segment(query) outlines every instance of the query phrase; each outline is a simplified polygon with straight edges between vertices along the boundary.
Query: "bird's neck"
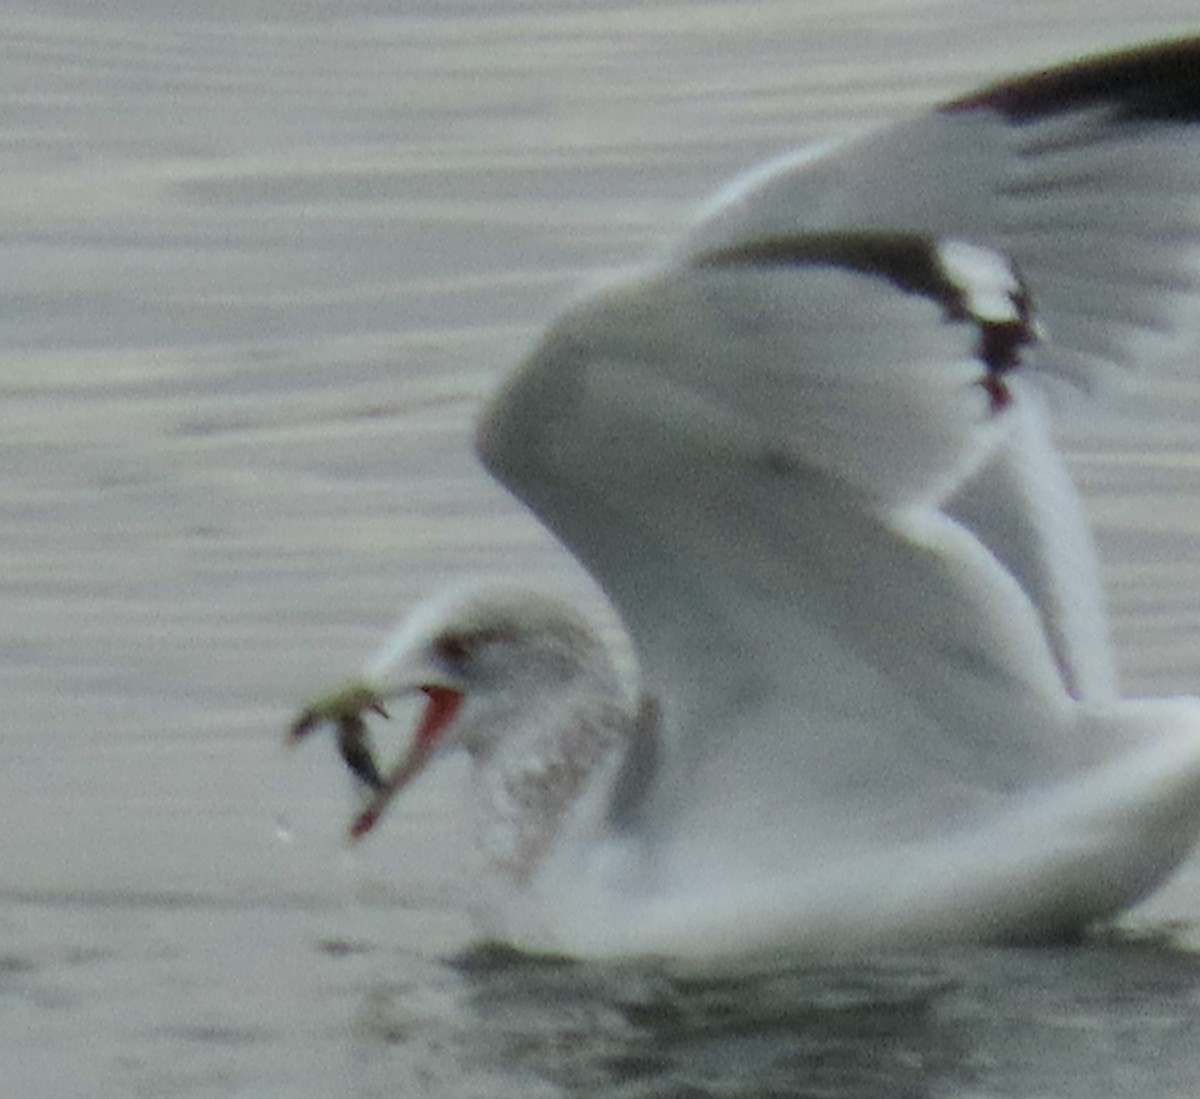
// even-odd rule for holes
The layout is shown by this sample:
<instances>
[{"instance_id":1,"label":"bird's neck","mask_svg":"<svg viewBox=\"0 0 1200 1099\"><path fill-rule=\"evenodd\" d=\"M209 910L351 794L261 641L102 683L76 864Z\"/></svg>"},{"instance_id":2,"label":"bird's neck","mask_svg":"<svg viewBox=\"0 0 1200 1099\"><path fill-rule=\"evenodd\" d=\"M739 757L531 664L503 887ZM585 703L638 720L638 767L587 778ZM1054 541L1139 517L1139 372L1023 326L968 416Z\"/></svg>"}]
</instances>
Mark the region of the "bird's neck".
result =
<instances>
[{"instance_id":1,"label":"bird's neck","mask_svg":"<svg viewBox=\"0 0 1200 1099\"><path fill-rule=\"evenodd\" d=\"M486 870L520 885L527 884L560 835L587 784L602 763L628 744L632 720L625 703L617 694L605 696L581 691L578 696L559 697L523 711L522 726L508 731L487 753L474 754L472 772L475 843Z\"/></svg>"}]
</instances>

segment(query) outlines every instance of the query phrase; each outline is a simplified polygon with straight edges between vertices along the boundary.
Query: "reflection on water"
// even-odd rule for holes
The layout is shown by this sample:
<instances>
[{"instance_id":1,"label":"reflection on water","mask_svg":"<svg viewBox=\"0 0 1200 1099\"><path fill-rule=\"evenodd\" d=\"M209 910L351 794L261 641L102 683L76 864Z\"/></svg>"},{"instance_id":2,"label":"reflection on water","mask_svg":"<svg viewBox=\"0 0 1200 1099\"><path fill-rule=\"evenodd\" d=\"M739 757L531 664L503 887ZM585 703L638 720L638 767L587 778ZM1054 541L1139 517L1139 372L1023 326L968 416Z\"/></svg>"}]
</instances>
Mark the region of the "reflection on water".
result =
<instances>
[{"instance_id":1,"label":"reflection on water","mask_svg":"<svg viewBox=\"0 0 1200 1099\"><path fill-rule=\"evenodd\" d=\"M940 1017L937 1006L953 986L939 966L880 964L792 971L737 980L672 978L661 972L535 963L517 967L467 968L471 1015L500 1038L506 1060L521 1052L523 1061L570 1092L585 1092L591 1084L621 1085L619 1094L632 1096L737 1095L896 1095L953 1075L964 1054L956 1025Z\"/></svg>"},{"instance_id":2,"label":"reflection on water","mask_svg":"<svg viewBox=\"0 0 1200 1099\"><path fill-rule=\"evenodd\" d=\"M1191 1094L1196 1066L1193 1028L1200 1024L1200 958L1157 944L1095 941L1080 948L960 951L799 968L746 978L691 978L644 966L590 965L484 949L464 955L440 970L436 1008L429 1001L430 980L378 985L364 995L357 1022L365 1065L371 1078L396 1080L397 1064L445 1083L452 1064L459 1088L470 1080L497 1095L537 1086L530 1094L658 1099L698 1099L705 1096L816 1097L865 1099L945 1095L1080 1096L1146 1095L1149 1081L1154 1096Z\"/></svg>"}]
</instances>

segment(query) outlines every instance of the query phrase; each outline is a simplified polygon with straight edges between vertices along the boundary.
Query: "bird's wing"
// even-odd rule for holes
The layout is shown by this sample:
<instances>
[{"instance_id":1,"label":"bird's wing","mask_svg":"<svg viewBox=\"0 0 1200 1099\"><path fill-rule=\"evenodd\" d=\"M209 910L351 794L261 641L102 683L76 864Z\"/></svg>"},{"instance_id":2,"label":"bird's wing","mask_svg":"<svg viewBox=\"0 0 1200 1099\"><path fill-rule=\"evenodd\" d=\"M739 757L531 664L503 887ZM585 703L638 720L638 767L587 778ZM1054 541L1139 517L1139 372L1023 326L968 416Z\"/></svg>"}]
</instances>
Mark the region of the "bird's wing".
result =
<instances>
[{"instance_id":1,"label":"bird's wing","mask_svg":"<svg viewBox=\"0 0 1200 1099\"><path fill-rule=\"evenodd\" d=\"M478 436L481 458L586 564L622 612L663 712L664 776L647 795L664 815L718 802L759 805L767 817L801 801L830 828L853 832L854 820L835 806L869 785L876 820L919 832L920 816L1052 773L1064 750L1054 706L1069 692L1103 698L1110 690L1107 649L1083 635L1103 617L1097 585L1069 558L1092 553L1069 483L1045 437L1036 397L1010 372L1020 360L1058 378L1091 380L1106 362L1131 363L1195 293L1200 41L1102 60L999 86L822 157L781 163L735 186L663 270L599 295L565 314L491 405ZM1033 347L1029 298L1046 332ZM732 782L744 785L744 797L722 798Z\"/></svg>"},{"instance_id":2,"label":"bird's wing","mask_svg":"<svg viewBox=\"0 0 1200 1099\"><path fill-rule=\"evenodd\" d=\"M1010 258L1028 287L1045 339L1025 357L1029 375L1056 393L1068 385L1091 391L1110 375L1194 345L1200 308L1200 37L1146 46L1001 82L918 118L831 150L793 154L732 183L678 253L684 258L789 234L847 228L920 231L953 236L990 246ZM1069 481L1043 439L1043 429L1030 424L1012 434L985 473L949 505L1018 576L1045 617L1059 665L1074 696L1099 702L1116 694L1094 549Z\"/></svg>"},{"instance_id":3,"label":"bird's wing","mask_svg":"<svg viewBox=\"0 0 1200 1099\"><path fill-rule=\"evenodd\" d=\"M1031 292L1048 338L1030 367L1091 388L1106 368L1131 366L1177 335L1180 318L1194 316L1200 277L1200 37L1108 55L998 83L912 120L817 155L803 151L759 169L728 187L679 251L685 257L784 235L849 229L922 232L959 238L990 246L1011 258Z\"/></svg>"},{"instance_id":4,"label":"bird's wing","mask_svg":"<svg viewBox=\"0 0 1200 1099\"><path fill-rule=\"evenodd\" d=\"M715 256L624 284L566 313L495 400L480 425L479 448L487 467L522 498L597 577L621 613L636 643L647 687L662 707L663 777L648 793L664 822L678 822L719 791L723 805L802 806L833 828L831 803L854 804L850 791L874 783L878 813L937 812L934 803L969 801L974 790L1005 790L1051 770L1057 746L1036 715L1063 694L1042 624L1018 583L971 534L937 508L1001 443L1024 402L1019 383L991 360L993 324L1020 326L1019 294L1007 267L990 253L968 253L927 238L853 234L800 240L765 257Z\"/></svg>"},{"instance_id":5,"label":"bird's wing","mask_svg":"<svg viewBox=\"0 0 1200 1099\"><path fill-rule=\"evenodd\" d=\"M1008 433L991 458L946 504L946 512L975 532L1024 589L1039 612L1066 690L1075 698L1100 706L1117 698L1115 662L1105 608L1098 561L1082 502L1062 459L1053 444L1041 394L1031 386L1024 387L1025 400Z\"/></svg>"}]
</instances>

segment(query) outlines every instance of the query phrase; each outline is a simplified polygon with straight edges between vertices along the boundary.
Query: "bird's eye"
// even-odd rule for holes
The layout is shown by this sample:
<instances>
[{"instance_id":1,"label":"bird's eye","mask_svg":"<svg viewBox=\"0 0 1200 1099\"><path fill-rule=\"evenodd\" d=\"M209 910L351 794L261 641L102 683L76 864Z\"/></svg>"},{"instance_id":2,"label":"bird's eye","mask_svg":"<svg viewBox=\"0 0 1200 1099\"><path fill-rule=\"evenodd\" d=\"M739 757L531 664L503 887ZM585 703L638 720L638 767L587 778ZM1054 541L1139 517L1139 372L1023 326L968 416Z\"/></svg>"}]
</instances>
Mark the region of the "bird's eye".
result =
<instances>
[{"instance_id":1,"label":"bird's eye","mask_svg":"<svg viewBox=\"0 0 1200 1099\"><path fill-rule=\"evenodd\" d=\"M450 634L439 637L435 643L435 650L439 658L447 664L456 667L460 667L466 664L473 655L475 647L468 638L460 634Z\"/></svg>"},{"instance_id":2,"label":"bird's eye","mask_svg":"<svg viewBox=\"0 0 1200 1099\"><path fill-rule=\"evenodd\" d=\"M469 664L477 663L489 647L495 645L512 644L515 639L510 630L490 627L444 634L434 641L434 649L439 659L450 668L460 671Z\"/></svg>"}]
</instances>

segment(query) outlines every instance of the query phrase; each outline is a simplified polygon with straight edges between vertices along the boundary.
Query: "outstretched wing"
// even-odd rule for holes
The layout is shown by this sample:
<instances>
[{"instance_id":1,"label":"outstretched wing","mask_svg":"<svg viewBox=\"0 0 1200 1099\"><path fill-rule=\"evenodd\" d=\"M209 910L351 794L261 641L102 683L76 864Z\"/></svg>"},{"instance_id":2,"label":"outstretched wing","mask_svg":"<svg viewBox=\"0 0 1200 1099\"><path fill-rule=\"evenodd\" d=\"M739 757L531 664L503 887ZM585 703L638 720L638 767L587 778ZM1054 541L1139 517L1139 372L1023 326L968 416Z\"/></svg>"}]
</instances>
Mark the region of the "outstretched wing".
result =
<instances>
[{"instance_id":1,"label":"outstretched wing","mask_svg":"<svg viewBox=\"0 0 1200 1099\"><path fill-rule=\"evenodd\" d=\"M1147 46L999 83L909 122L851 142L816 158L801 151L733 183L679 250L684 257L782 235L850 229L919 232L956 237L992 247L1011 258L1031 292L1048 339L1029 366L1090 388L1107 369L1132 366L1176 336L1180 321L1195 316L1200 270L1200 37Z\"/></svg>"},{"instance_id":2,"label":"outstretched wing","mask_svg":"<svg viewBox=\"0 0 1200 1099\"><path fill-rule=\"evenodd\" d=\"M941 811L987 788L997 793L1053 770L1058 745L1038 715L1063 695L1041 623L1019 585L976 540L934 506L986 460L1025 409L1019 384L991 361L990 325L1021 323L1011 271L990 253L971 252L970 273L944 265L945 244L921 238L852 236L808 241L752 264L723 254L621 285L565 314L492 404L480 427L480 453L493 474L516 491L601 582L631 630L649 691L662 707L664 779L648 794L662 827L678 828L701 805L710 826L721 805L823 814L811 837L834 825L830 803L855 804L848 791L870 783L880 812ZM863 255L889 257L874 268Z\"/></svg>"},{"instance_id":3,"label":"outstretched wing","mask_svg":"<svg viewBox=\"0 0 1200 1099\"><path fill-rule=\"evenodd\" d=\"M1053 389L1067 383L1090 391L1111 375L1194 344L1200 307L1200 38L1140 47L999 83L923 116L815 158L803 151L764 167L728 189L680 250L683 257L783 234L843 227L949 234L995 248L1011 258L1030 291L1046 339L1025 358L1028 372ZM1032 430L1015 433L986 474L950 506L1018 576L1042 611L1064 676L1074 696L1099 701L1116 692L1094 551L1062 465Z\"/></svg>"},{"instance_id":4,"label":"outstretched wing","mask_svg":"<svg viewBox=\"0 0 1200 1099\"><path fill-rule=\"evenodd\" d=\"M586 564L623 614L662 712L667 764L649 797L655 814L678 830L735 805L743 829L747 805L760 806L766 838L773 813L797 824L779 843L888 825L899 836L1066 766L1073 746L1063 732L1068 694L1099 699L1112 693L1108 652L1088 634L1104 619L1088 540L1071 487L1047 440L1038 397L1012 371L1022 361L1058 377L1090 380L1106 362L1129 363L1195 293L1200 42L1136 52L1000 86L822 158L785 161L736 186L662 271L622 285L567 312L492 404L479 430L481 458ZM1027 299L1032 298L1046 332L1035 346ZM872 822L860 822L863 784L871 789Z\"/></svg>"}]
</instances>

